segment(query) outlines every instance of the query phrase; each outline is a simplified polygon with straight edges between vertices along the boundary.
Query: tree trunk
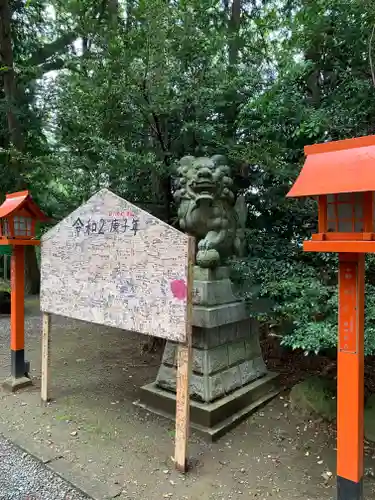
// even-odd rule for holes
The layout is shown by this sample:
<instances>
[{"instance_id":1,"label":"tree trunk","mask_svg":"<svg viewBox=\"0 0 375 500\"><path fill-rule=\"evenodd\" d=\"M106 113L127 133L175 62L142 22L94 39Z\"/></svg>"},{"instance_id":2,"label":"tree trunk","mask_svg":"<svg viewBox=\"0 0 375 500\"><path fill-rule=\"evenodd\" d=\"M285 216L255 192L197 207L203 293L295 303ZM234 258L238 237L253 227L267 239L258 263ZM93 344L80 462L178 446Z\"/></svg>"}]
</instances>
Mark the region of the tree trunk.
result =
<instances>
[{"instance_id":1,"label":"tree trunk","mask_svg":"<svg viewBox=\"0 0 375 500\"><path fill-rule=\"evenodd\" d=\"M228 35L228 71L234 79L237 74L239 60L240 46L240 30L242 18L242 8L243 0L233 0L230 9L227 1L225 7L228 14L229 15L227 31ZM227 99L228 104L224 113L227 124L227 129L230 137L234 139L236 134L236 123L238 115L238 94L236 90L228 92Z\"/></svg>"},{"instance_id":2,"label":"tree trunk","mask_svg":"<svg viewBox=\"0 0 375 500\"><path fill-rule=\"evenodd\" d=\"M14 110L17 104L17 97L18 93L13 61L13 53L11 33L11 12L8 0L0 0L0 54L2 70L4 93L6 104L6 111L10 141L15 149L22 154L25 149L25 143L23 131L19 120ZM34 247L30 248L26 247L25 258L25 287L28 293L38 293L40 284L40 275ZM22 162L10 157L10 168L15 169L15 189L20 189L24 187L24 182L22 172Z\"/></svg>"},{"instance_id":3,"label":"tree trunk","mask_svg":"<svg viewBox=\"0 0 375 500\"><path fill-rule=\"evenodd\" d=\"M25 249L25 294L38 295L40 291L40 273L35 250L35 246L26 246Z\"/></svg>"},{"instance_id":4,"label":"tree trunk","mask_svg":"<svg viewBox=\"0 0 375 500\"><path fill-rule=\"evenodd\" d=\"M108 10L110 15L111 21L117 23L119 14L119 0L109 0L108 3Z\"/></svg>"},{"instance_id":5,"label":"tree trunk","mask_svg":"<svg viewBox=\"0 0 375 500\"><path fill-rule=\"evenodd\" d=\"M229 20L228 26L229 38L229 63L230 67L235 68L238 62L239 46L239 33L241 22L242 4L242 0L233 0L232 5L231 12L231 16Z\"/></svg>"},{"instance_id":6,"label":"tree trunk","mask_svg":"<svg viewBox=\"0 0 375 500\"><path fill-rule=\"evenodd\" d=\"M14 109L17 99L17 92L15 75L13 61L13 52L11 34L11 13L8 0L0 0L0 54L3 77L4 93L6 102L8 126L11 141L16 149L21 152L24 150L24 139L19 121L14 111Z\"/></svg>"}]
</instances>

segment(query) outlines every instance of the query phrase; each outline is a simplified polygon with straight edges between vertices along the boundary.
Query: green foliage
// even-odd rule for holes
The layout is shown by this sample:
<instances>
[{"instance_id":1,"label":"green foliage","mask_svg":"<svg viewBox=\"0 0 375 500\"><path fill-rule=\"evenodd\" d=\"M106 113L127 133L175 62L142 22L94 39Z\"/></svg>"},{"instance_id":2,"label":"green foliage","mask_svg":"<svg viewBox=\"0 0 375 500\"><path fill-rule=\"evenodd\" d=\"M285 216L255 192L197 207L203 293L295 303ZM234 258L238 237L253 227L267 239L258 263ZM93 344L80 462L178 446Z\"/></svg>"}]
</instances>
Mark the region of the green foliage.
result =
<instances>
[{"instance_id":1,"label":"green foliage","mask_svg":"<svg viewBox=\"0 0 375 500\"><path fill-rule=\"evenodd\" d=\"M335 256L317 256L303 255L301 249L302 240L315 231L317 215L315 204L285 200L285 195L297 176L303 160L303 147L307 144L374 133L374 92L369 55L373 49L370 43L374 20L373 9L364 9L360 0L323 0L312 2L297 0L293 2L285 2L285 9L280 9L283 25L289 28L289 35L280 42L275 53L277 74L262 94L251 99L241 109L240 122L250 139L240 152L253 166L254 191L247 197L250 204L249 229L249 259L241 264L243 285L247 280L260 283L254 298L254 287L248 287L253 300L258 297L272 299L274 307L262 315L283 338L282 342L290 347L304 349L306 353L337 346L337 260ZM374 298L373 259L368 257L366 305L366 354L375 353L374 320Z\"/></svg>"},{"instance_id":2,"label":"green foliage","mask_svg":"<svg viewBox=\"0 0 375 500\"><path fill-rule=\"evenodd\" d=\"M12 33L18 95L12 104L26 141L22 151L11 144L3 82L6 66L0 61L0 169L2 194L23 185L30 187L37 201L58 221L104 185L171 222L175 221L172 198L175 161L187 154L199 155L226 154L234 170L237 188L245 192L249 210L247 225L248 256L234 265L236 279L248 299L266 299L274 305L258 315L282 336L283 344L313 353L337 345L337 260L336 256L302 254L302 242L316 227L316 203L288 200L285 196L303 163L303 147L307 144L375 133L375 98L370 56L374 51L375 10L369 0L273 0L258 2L207 0L138 0L98 2L91 0L62 0L21 2L8 0L13 10ZM367 259L366 353L375 352L375 275L372 257Z\"/></svg>"},{"instance_id":3,"label":"green foliage","mask_svg":"<svg viewBox=\"0 0 375 500\"><path fill-rule=\"evenodd\" d=\"M243 41L250 32L246 26L241 34L243 51L239 57L243 66L229 73L227 24L225 14L218 1L183 1L172 4L158 0L134 3L126 22L106 27L94 35L91 49L86 52L74 72L61 75L57 81L56 101L50 103L57 114L56 136L60 157L69 158L70 166L77 173L76 184L86 195L104 184L135 201L146 200L167 204L171 201L168 179L173 173L173 163L187 152L194 154L213 154L219 149L230 154L234 138L233 124L239 107L254 88L259 85L258 66L262 61L261 54L251 59Z\"/></svg>"},{"instance_id":4,"label":"green foliage","mask_svg":"<svg viewBox=\"0 0 375 500\"><path fill-rule=\"evenodd\" d=\"M282 258L269 258L257 257L234 263L234 275L242 293L250 302L255 304L254 314L259 320L268 322L272 331L277 334L282 336L282 344L293 349L302 349L308 354L313 353L317 354L322 350L329 350L337 346L338 319L338 294L337 277L338 261L336 256L327 253L320 258L313 260L297 253L297 259L290 256ZM375 283L371 281L371 269L373 269L373 259L369 256L367 264L367 273L365 313L365 353L369 355L374 353L375 339ZM266 300L268 307L259 311L256 306L257 301ZM259 282L259 287L253 284Z\"/></svg>"}]
</instances>

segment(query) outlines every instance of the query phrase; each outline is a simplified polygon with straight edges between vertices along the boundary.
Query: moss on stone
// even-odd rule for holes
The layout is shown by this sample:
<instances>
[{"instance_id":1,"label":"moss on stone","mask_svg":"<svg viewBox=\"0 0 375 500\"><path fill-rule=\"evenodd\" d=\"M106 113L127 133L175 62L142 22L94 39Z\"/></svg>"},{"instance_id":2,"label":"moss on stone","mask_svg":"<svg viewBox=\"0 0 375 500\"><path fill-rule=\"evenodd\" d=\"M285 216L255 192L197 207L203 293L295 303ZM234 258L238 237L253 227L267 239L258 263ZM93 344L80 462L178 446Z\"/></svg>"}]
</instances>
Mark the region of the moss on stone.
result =
<instances>
[{"instance_id":1,"label":"moss on stone","mask_svg":"<svg viewBox=\"0 0 375 500\"><path fill-rule=\"evenodd\" d=\"M335 420L336 416L336 389L335 382L329 379L317 376L313 376L294 386L291 391L290 396L292 408L300 413L305 417L312 416L319 416L326 420L331 421Z\"/></svg>"}]
</instances>

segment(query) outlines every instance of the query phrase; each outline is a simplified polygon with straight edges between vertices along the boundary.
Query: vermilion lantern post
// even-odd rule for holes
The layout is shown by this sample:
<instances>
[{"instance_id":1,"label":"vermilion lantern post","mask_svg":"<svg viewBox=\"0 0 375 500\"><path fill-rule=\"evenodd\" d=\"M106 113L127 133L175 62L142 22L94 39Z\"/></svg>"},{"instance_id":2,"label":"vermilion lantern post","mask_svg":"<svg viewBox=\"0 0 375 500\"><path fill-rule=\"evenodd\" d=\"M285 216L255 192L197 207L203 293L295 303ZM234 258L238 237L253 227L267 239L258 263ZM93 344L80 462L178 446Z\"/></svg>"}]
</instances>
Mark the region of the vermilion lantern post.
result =
<instances>
[{"instance_id":1,"label":"vermilion lantern post","mask_svg":"<svg viewBox=\"0 0 375 500\"><path fill-rule=\"evenodd\" d=\"M0 207L0 245L8 245L12 246L11 267L11 375L3 384L4 388L13 392L20 388L32 384L24 354L24 289L25 281L24 277L25 269L24 261L25 251L25 246L41 244L36 238L36 222L49 220L33 200L28 191L23 191L6 195L6 200Z\"/></svg>"},{"instance_id":2,"label":"vermilion lantern post","mask_svg":"<svg viewBox=\"0 0 375 500\"><path fill-rule=\"evenodd\" d=\"M375 253L374 212L375 170L375 135L305 147L306 163L287 197L298 197L315 196L318 201L318 233L312 235L312 240L304 242L304 250L318 252L337 252L339 256L339 309L338 332L338 388L337 443L337 500L363 500L364 418L364 286L365 282L364 253Z\"/></svg>"}]
</instances>

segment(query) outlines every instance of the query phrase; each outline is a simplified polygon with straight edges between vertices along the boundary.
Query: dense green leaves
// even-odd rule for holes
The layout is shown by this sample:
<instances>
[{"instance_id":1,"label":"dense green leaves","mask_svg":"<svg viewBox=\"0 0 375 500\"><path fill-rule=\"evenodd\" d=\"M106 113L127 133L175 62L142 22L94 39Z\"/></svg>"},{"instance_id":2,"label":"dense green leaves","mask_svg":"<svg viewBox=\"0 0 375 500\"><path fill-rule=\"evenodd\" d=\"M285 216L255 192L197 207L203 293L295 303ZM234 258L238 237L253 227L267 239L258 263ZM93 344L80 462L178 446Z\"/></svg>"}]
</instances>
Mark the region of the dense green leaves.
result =
<instances>
[{"instance_id":1,"label":"dense green leaves","mask_svg":"<svg viewBox=\"0 0 375 500\"><path fill-rule=\"evenodd\" d=\"M321 0L316 2L304 1L289 2L282 21L289 27L289 35L280 45L276 53L277 65L277 77L261 95L242 108L240 120L252 139L246 151L249 160L256 164L255 170L257 191L251 194L249 200L254 209L251 221L253 228L250 244L250 258L247 264L249 276L262 284L256 293L261 297L272 298L276 306L266 315L276 323L286 345L312 352L335 346L337 341L337 261L335 257L302 255L301 240L310 234L316 223L316 208L313 203L286 201L284 197L293 179L297 176L303 157L303 145L374 133L374 89L369 58L369 50L374 19L373 10L363 8L363 2L336 0L327 1ZM373 322L374 302L371 258L369 259L366 321L367 353L375 349Z\"/></svg>"},{"instance_id":2,"label":"dense green leaves","mask_svg":"<svg viewBox=\"0 0 375 500\"><path fill-rule=\"evenodd\" d=\"M12 107L19 118L26 141L22 151L13 146L5 119L0 122L0 164L3 194L21 181L32 189L39 202L58 220L104 185L175 224L172 196L175 161L185 154L207 155L222 153L229 157L238 189L245 191L249 209L247 225L248 256L234 265L234 274L244 294L253 300L263 298L273 305L259 313L289 346L314 352L334 346L337 339L337 260L335 256L302 254L302 241L317 227L315 202L286 200L285 196L303 163L303 147L307 144L375 133L375 93L371 63L375 59L374 10L371 0L102 0L60 0L24 2L13 1L12 33L16 76L19 93ZM367 352L375 351L375 302L372 258L368 260L367 316L366 320ZM0 107L3 117L7 107L0 71ZM13 167L15 159L21 167L16 172Z\"/></svg>"}]
</instances>

